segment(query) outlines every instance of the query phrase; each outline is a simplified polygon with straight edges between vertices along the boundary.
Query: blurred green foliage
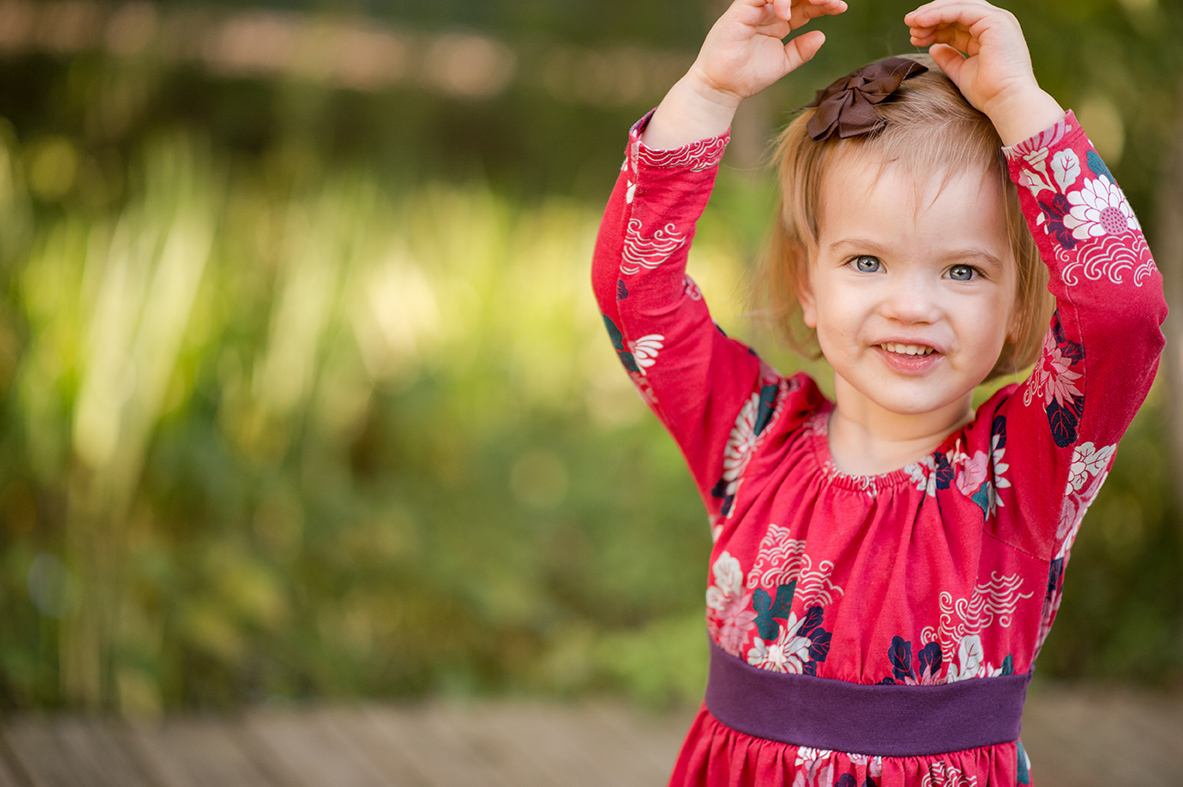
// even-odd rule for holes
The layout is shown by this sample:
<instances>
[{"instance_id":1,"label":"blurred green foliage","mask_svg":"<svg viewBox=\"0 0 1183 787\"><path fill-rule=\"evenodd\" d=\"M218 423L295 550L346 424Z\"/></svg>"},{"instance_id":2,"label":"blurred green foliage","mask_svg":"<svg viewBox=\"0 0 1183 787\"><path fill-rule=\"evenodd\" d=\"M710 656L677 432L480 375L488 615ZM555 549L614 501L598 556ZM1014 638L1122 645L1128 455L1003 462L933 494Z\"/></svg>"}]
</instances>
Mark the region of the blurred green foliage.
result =
<instances>
[{"instance_id":1,"label":"blurred green foliage","mask_svg":"<svg viewBox=\"0 0 1183 787\"><path fill-rule=\"evenodd\" d=\"M132 713L319 697L410 696L428 693L622 691L649 703L697 703L706 674L702 599L710 543L704 513L676 449L644 409L612 354L586 280L598 215L618 168L626 128L647 104L600 108L558 101L516 84L495 100L461 101L403 87L371 94L328 89L299 79L235 80L91 53L64 60L34 54L4 61L0 79L0 431L0 701L9 707L102 706ZM1137 419L1075 548L1059 620L1040 661L1042 675L1156 681L1179 679L1183 545L1161 437L1165 391L1158 387ZM1138 207L1150 206L1168 118L1129 113L1131 83L1166 109L1172 49L1084 68L1087 40L1063 41L1072 30L1138 44L1141 7L1045 2L1030 27L1038 68L1059 96L1104 120L1117 112L1115 169ZM455 3L358 9L432 28L464 23L523 40L538 34L692 47L709 20L706 8L612 4ZM785 371L802 363L770 344L744 317L746 264L757 252L772 199L768 180L726 169L692 255L693 270L727 331L748 336ZM830 77L904 45L899 4L874 4L827 29L833 42L795 85L777 89L775 106L797 106Z\"/></svg>"}]
</instances>

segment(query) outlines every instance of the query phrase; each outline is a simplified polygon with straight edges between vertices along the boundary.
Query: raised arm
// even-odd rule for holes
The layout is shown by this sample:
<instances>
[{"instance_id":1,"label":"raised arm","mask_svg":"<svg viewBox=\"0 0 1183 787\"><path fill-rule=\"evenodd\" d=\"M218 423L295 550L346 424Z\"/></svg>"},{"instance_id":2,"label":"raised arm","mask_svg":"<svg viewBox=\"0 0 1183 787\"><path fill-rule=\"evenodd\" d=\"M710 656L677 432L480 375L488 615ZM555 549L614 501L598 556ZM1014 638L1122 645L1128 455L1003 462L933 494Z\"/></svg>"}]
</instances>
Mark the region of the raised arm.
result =
<instances>
[{"instance_id":1,"label":"raised arm","mask_svg":"<svg viewBox=\"0 0 1183 787\"><path fill-rule=\"evenodd\" d=\"M1135 216L1120 188L1071 113L1067 114L1037 85L1021 30L1013 15L979 0L936 0L905 16L915 45L930 45L930 54L973 105L990 117L1003 141L1012 178L1018 185L1023 210L1050 275L1049 287L1056 300L1056 310L1040 357L1029 379L1001 406L991 424L998 506L1010 510L998 519L999 537L1062 566L1082 519L1110 468L1117 444L1150 389L1164 340L1159 327L1166 313L1162 282Z\"/></svg>"},{"instance_id":2,"label":"raised arm","mask_svg":"<svg viewBox=\"0 0 1183 787\"><path fill-rule=\"evenodd\" d=\"M716 527L732 512L743 466L793 384L779 377L742 344L727 338L713 322L697 286L685 273L686 259L699 217L708 200L727 139L727 130L739 100L756 93L814 55L824 40L820 33L805 34L786 44L780 39L813 17L846 10L842 0L779 0L767 5L759 0L737 0L713 27L692 69L671 90L658 109L632 129L625 163L602 220L593 261L593 283L606 328L621 361L643 397L680 445Z\"/></svg>"}]
</instances>

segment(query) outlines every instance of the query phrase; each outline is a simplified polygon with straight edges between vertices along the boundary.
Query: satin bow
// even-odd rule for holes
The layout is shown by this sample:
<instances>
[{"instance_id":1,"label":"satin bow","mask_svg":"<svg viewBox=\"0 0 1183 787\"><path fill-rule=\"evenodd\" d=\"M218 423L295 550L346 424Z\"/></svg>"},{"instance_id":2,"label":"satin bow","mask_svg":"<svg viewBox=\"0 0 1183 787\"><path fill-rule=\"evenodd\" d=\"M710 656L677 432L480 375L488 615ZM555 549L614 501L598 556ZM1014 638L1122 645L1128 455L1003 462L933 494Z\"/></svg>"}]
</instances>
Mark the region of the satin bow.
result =
<instances>
[{"instance_id":1,"label":"satin bow","mask_svg":"<svg viewBox=\"0 0 1183 787\"><path fill-rule=\"evenodd\" d=\"M877 116L872 105L882 102L896 91L904 79L927 71L928 67L907 58L891 57L869 64L838 80L817 93L815 100L807 107L817 107L807 124L807 130L813 140L819 142L827 139L837 130L838 136L843 139L878 131L885 123Z\"/></svg>"}]
</instances>

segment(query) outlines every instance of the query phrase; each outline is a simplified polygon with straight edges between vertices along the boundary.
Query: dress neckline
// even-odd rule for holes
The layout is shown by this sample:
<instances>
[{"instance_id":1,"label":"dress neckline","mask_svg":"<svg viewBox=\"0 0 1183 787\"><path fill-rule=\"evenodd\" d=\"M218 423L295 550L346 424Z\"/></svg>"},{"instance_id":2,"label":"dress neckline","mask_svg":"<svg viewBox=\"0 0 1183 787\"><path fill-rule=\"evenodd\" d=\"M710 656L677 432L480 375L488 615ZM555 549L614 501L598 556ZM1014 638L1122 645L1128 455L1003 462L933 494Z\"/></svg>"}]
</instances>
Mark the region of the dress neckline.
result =
<instances>
[{"instance_id":1,"label":"dress neckline","mask_svg":"<svg viewBox=\"0 0 1183 787\"><path fill-rule=\"evenodd\" d=\"M865 492L874 497L878 491L904 484L910 484L920 488L925 488L935 463L926 460L937 454L943 453L947 446L964 428L956 430L945 437L937 447L923 457L900 468L878 474L852 474L841 471L834 462L828 443L828 423L835 404L826 398L823 403L808 419L805 426L816 461L821 473L836 487Z\"/></svg>"}]
</instances>

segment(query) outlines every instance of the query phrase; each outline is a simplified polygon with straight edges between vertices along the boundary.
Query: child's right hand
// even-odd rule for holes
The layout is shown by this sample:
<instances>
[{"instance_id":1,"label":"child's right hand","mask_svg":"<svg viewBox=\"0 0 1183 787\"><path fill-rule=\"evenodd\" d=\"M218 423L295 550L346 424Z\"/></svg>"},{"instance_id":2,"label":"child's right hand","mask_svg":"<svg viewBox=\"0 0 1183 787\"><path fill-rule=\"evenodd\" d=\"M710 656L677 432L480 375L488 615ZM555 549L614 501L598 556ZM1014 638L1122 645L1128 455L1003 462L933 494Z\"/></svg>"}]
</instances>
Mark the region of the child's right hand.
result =
<instances>
[{"instance_id":1,"label":"child's right hand","mask_svg":"<svg viewBox=\"0 0 1183 787\"><path fill-rule=\"evenodd\" d=\"M786 44L782 39L818 16L841 14L848 6L843 0L735 0L711 29L691 69L667 94L644 133L645 144L656 149L669 149L723 133L728 128L740 102L764 89L812 58L824 43L825 35L818 30L795 37Z\"/></svg>"}]
</instances>

